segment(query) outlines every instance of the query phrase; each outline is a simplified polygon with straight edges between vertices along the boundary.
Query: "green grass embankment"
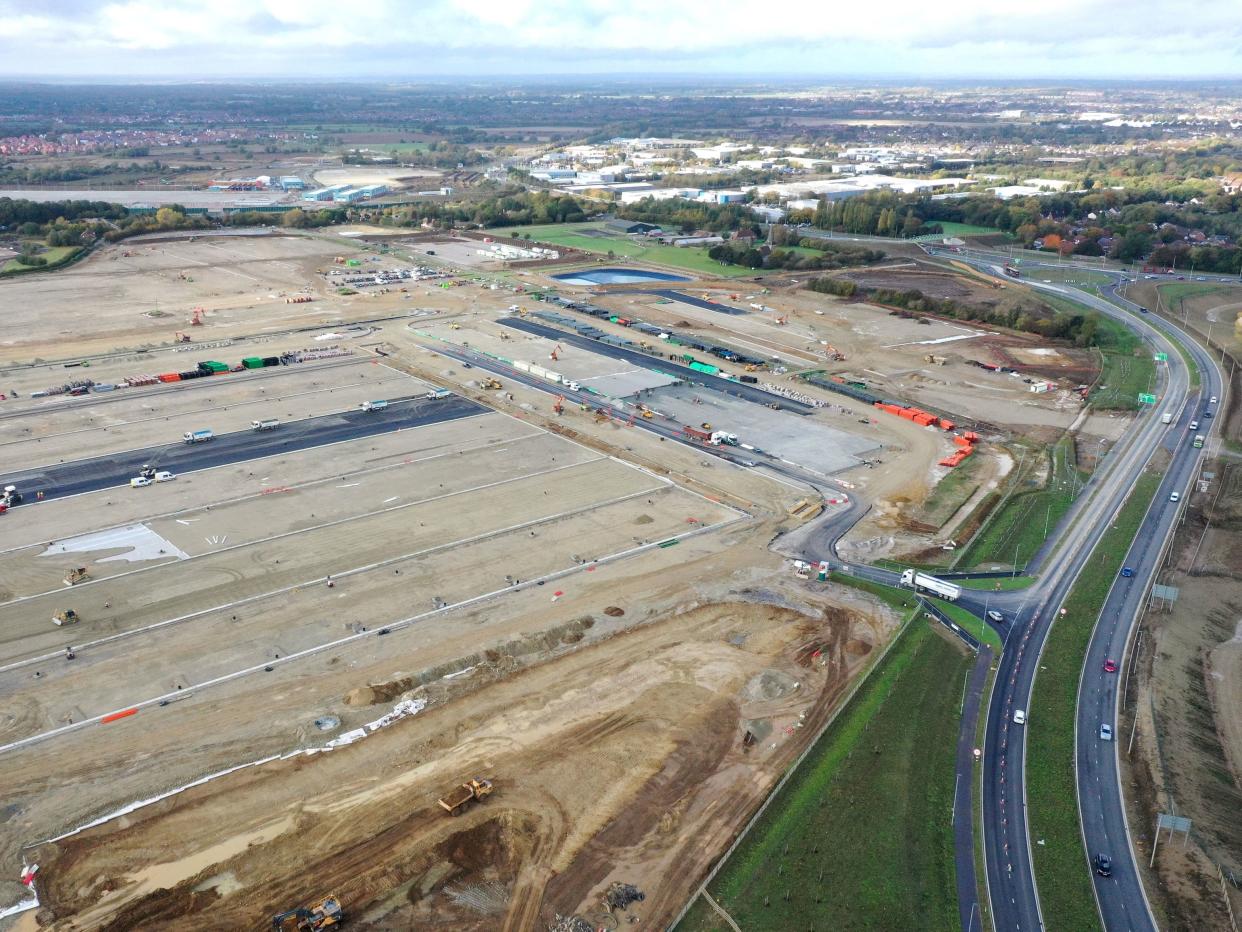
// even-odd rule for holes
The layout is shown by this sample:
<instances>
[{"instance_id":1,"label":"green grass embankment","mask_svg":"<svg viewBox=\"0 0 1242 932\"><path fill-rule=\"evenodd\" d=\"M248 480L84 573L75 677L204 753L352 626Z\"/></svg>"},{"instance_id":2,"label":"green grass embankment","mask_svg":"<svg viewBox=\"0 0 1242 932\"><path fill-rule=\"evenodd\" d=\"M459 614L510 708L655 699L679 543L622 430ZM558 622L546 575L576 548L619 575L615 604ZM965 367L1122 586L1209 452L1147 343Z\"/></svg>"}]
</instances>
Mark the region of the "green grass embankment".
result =
<instances>
[{"instance_id":1,"label":"green grass embankment","mask_svg":"<svg viewBox=\"0 0 1242 932\"><path fill-rule=\"evenodd\" d=\"M958 928L951 816L960 697L972 658L920 621L910 622L895 644L821 738L708 888L743 930L859 929L950 930ZM677 928L679 932L726 931L724 920L700 897Z\"/></svg>"}]
</instances>

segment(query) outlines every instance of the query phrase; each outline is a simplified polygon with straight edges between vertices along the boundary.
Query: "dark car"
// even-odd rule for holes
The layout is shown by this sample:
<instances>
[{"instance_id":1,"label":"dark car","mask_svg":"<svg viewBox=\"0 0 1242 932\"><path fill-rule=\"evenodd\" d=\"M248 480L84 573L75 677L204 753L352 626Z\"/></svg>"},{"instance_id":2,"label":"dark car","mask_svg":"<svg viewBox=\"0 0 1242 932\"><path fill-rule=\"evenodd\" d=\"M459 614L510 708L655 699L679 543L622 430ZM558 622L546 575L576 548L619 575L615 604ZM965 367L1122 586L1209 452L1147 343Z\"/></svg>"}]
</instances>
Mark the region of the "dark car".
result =
<instances>
[{"instance_id":1,"label":"dark car","mask_svg":"<svg viewBox=\"0 0 1242 932\"><path fill-rule=\"evenodd\" d=\"M1121 576L1125 578L1129 578L1134 576L1134 570L1130 567L1127 566L1122 568Z\"/></svg>"},{"instance_id":2,"label":"dark car","mask_svg":"<svg viewBox=\"0 0 1242 932\"><path fill-rule=\"evenodd\" d=\"M1100 853L1095 856L1094 863L1096 873L1103 877L1107 877L1111 875L1112 867L1111 859L1107 854Z\"/></svg>"}]
</instances>

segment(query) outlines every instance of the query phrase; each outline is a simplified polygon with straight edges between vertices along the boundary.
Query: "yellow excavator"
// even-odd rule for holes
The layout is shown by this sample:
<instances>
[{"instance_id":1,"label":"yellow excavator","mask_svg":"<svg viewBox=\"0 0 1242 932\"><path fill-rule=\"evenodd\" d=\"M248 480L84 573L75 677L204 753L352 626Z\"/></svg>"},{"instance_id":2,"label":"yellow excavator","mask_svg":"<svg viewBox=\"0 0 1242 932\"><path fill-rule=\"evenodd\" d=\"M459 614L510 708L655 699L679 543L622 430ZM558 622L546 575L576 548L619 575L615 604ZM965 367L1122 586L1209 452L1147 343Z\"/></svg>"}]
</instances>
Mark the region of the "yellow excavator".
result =
<instances>
[{"instance_id":1,"label":"yellow excavator","mask_svg":"<svg viewBox=\"0 0 1242 932\"><path fill-rule=\"evenodd\" d=\"M338 926L343 922L343 914L338 898L334 896L330 896L309 908L300 907L277 914L272 917L272 929L276 932L314 932Z\"/></svg>"},{"instance_id":2,"label":"yellow excavator","mask_svg":"<svg viewBox=\"0 0 1242 932\"><path fill-rule=\"evenodd\" d=\"M480 384L481 389L486 390L498 390L503 387L502 383L497 379L491 377L487 377L482 380Z\"/></svg>"},{"instance_id":3,"label":"yellow excavator","mask_svg":"<svg viewBox=\"0 0 1242 932\"><path fill-rule=\"evenodd\" d=\"M53 623L58 626L62 626L76 624L80 619L77 613L72 609L66 609L55 614L52 618Z\"/></svg>"}]
</instances>

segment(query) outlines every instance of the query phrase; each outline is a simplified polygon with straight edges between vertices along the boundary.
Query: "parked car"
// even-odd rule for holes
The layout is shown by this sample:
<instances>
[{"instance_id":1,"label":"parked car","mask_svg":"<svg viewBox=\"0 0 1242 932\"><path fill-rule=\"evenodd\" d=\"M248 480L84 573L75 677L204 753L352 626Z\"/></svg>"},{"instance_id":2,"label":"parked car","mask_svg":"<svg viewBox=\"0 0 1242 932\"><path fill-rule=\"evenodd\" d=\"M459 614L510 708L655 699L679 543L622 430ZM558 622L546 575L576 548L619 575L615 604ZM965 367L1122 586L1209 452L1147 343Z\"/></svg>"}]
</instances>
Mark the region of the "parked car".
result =
<instances>
[{"instance_id":1,"label":"parked car","mask_svg":"<svg viewBox=\"0 0 1242 932\"><path fill-rule=\"evenodd\" d=\"M1099 875L1105 877L1110 876L1112 867L1111 858L1107 855L1099 852L1094 859L1095 872Z\"/></svg>"},{"instance_id":2,"label":"parked car","mask_svg":"<svg viewBox=\"0 0 1242 932\"><path fill-rule=\"evenodd\" d=\"M1099 734L1100 739L1104 741L1111 741L1113 737L1112 725L1105 723L1100 725Z\"/></svg>"},{"instance_id":3,"label":"parked car","mask_svg":"<svg viewBox=\"0 0 1242 932\"><path fill-rule=\"evenodd\" d=\"M1103 670L1107 673L1115 673L1119 667L1115 660L1110 658L1105 660L1103 664Z\"/></svg>"},{"instance_id":4,"label":"parked car","mask_svg":"<svg viewBox=\"0 0 1242 932\"><path fill-rule=\"evenodd\" d=\"M1026 710L1018 709L1013 712L1013 721L1015 724L1022 725L1026 723Z\"/></svg>"}]
</instances>

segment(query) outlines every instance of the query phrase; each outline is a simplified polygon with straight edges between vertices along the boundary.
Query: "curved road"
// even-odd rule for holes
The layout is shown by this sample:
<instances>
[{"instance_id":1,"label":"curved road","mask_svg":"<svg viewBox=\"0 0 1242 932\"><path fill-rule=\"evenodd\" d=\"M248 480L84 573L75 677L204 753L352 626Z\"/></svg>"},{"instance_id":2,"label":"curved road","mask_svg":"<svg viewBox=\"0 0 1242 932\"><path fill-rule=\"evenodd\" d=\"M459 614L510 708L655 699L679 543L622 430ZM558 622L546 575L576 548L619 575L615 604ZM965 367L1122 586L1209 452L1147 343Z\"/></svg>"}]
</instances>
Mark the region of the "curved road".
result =
<instances>
[{"instance_id":1,"label":"curved road","mask_svg":"<svg viewBox=\"0 0 1242 932\"><path fill-rule=\"evenodd\" d=\"M1040 580L1028 590L1032 608L1022 608L1006 641L989 710L984 759L983 811L987 878L995 927L999 930L1038 929L1043 925L1032 864L1025 795L1025 727L1013 724L1013 711L1028 709L1038 660L1052 620L1092 550L1155 449L1162 444L1175 454L1127 561L1136 574L1114 586L1090 644L1081 675L1076 732L1076 766L1085 850L1109 855L1113 861L1112 876L1095 880L1096 897L1102 921L1108 930L1151 930L1155 929L1131 848L1119 782L1116 742L1101 742L1099 725L1115 723L1116 677L1102 672L1104 658L1121 660L1134 620L1155 571L1164 542L1184 502L1169 502L1170 492L1188 490L1202 453L1191 448L1186 423L1197 418L1205 430L1213 421L1202 420L1201 397L1221 394L1220 374L1207 352L1170 323L1138 313L1138 306L1117 298L1126 309L1077 289L1026 280L1032 288L1061 293L1125 323L1140 334L1152 349L1169 354L1160 404L1139 419L1089 484L1089 496L1060 538ZM1001 255L974 250L942 253L1000 275ZM1164 334L1177 336L1201 369L1203 392L1191 389L1185 363ZM1173 412L1174 424L1162 425L1158 414ZM1084 857L1083 870L1092 869Z\"/></svg>"}]
</instances>

